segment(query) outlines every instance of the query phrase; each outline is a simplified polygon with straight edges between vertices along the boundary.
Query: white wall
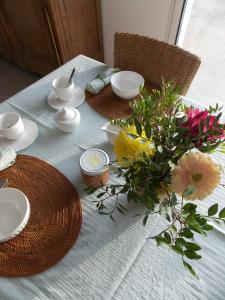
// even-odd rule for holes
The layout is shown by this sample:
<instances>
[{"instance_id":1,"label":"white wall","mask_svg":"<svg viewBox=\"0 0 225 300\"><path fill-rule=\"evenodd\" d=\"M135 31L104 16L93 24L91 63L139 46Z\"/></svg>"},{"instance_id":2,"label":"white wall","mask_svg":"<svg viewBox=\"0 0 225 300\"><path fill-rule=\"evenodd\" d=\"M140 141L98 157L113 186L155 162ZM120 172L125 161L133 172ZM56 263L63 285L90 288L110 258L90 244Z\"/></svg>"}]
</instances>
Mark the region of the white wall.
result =
<instances>
[{"instance_id":1,"label":"white wall","mask_svg":"<svg viewBox=\"0 0 225 300\"><path fill-rule=\"evenodd\" d=\"M176 0L101 0L102 25L103 35L104 55L106 64L113 65L113 61L114 33L117 31L135 33L151 37L157 38L161 40L168 41L170 32L171 20L175 5Z\"/></svg>"}]
</instances>

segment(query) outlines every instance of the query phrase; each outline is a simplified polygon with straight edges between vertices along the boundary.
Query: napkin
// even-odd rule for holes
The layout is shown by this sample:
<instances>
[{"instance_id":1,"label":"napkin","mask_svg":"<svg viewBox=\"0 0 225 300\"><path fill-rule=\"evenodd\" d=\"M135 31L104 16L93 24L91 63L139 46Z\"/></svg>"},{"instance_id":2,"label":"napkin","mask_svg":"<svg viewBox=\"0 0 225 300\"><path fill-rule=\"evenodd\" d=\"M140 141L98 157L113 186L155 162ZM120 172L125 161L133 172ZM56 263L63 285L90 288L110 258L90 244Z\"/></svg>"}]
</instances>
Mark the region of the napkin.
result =
<instances>
[{"instance_id":1,"label":"napkin","mask_svg":"<svg viewBox=\"0 0 225 300\"><path fill-rule=\"evenodd\" d=\"M98 77L87 84L86 88L90 93L95 94L99 93L104 87L110 83L112 75L115 73L120 71L120 69L118 68L109 68L101 74L97 76Z\"/></svg>"},{"instance_id":2,"label":"napkin","mask_svg":"<svg viewBox=\"0 0 225 300\"><path fill-rule=\"evenodd\" d=\"M0 171L5 169L9 167L10 166L15 163L16 158L17 154L16 153L13 149L9 148L4 148L0 149Z\"/></svg>"}]
</instances>

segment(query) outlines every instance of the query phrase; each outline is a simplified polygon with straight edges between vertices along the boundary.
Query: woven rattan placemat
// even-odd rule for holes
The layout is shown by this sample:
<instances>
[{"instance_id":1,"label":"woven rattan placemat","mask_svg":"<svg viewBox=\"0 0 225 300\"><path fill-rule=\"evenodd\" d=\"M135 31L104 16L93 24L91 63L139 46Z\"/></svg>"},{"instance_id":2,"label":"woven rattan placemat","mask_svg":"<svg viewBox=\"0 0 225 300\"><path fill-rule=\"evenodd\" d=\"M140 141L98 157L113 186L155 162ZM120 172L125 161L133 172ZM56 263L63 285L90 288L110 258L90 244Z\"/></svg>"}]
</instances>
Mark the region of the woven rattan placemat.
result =
<instances>
[{"instance_id":1,"label":"woven rattan placemat","mask_svg":"<svg viewBox=\"0 0 225 300\"><path fill-rule=\"evenodd\" d=\"M116 118L127 118L130 116L131 110L129 105L129 101L127 100L122 99L115 95L112 90L111 85L107 85L102 91L95 95L92 94L87 91L86 92L86 100L92 108L98 112L106 117L111 119Z\"/></svg>"},{"instance_id":2,"label":"woven rattan placemat","mask_svg":"<svg viewBox=\"0 0 225 300\"><path fill-rule=\"evenodd\" d=\"M92 108L101 114L110 119L119 118L126 118L130 117L131 113L131 109L129 105L129 101L124 99L119 98L118 96L113 93L112 89L110 84L107 86L102 90L98 94L94 95L87 91L86 92L86 100ZM150 82L145 84L145 86L149 91L154 88L157 88L157 86Z\"/></svg>"},{"instance_id":3,"label":"woven rattan placemat","mask_svg":"<svg viewBox=\"0 0 225 300\"><path fill-rule=\"evenodd\" d=\"M16 237L6 242L0 244L0 276L12 276L16 277L33 275L42 272L57 263L65 255L75 242L79 234L82 220L82 211L78 193L69 180L55 168L47 163L35 157L24 155L18 155L15 164L9 168L0 172L0 178L8 178L9 182L7 186L17 188L24 192L29 200L31 208L31 214L27 225L23 231Z\"/></svg>"}]
</instances>

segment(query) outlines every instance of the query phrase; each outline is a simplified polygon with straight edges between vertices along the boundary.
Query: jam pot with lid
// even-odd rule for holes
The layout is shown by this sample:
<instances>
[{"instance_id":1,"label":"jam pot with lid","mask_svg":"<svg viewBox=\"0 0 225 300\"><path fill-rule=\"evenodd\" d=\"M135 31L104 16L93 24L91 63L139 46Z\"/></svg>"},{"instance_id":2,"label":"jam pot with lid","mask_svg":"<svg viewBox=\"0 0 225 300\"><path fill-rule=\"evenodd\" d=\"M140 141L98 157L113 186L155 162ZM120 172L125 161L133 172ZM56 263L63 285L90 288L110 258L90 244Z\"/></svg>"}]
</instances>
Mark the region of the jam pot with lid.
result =
<instances>
[{"instance_id":1,"label":"jam pot with lid","mask_svg":"<svg viewBox=\"0 0 225 300\"><path fill-rule=\"evenodd\" d=\"M81 172L83 179L87 186L96 188L102 185L106 185L109 179L109 158L107 154L107 153L100 149L93 148L85 151L82 155L80 159L80 166Z\"/></svg>"}]
</instances>

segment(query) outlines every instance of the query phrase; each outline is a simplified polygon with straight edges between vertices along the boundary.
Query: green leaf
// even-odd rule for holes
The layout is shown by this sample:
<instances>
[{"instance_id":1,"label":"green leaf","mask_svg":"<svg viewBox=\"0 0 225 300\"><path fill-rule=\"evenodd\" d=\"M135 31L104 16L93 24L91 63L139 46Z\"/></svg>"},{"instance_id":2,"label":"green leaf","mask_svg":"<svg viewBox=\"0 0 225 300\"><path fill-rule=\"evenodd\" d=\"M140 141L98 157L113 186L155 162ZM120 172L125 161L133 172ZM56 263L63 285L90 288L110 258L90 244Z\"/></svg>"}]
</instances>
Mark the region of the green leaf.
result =
<instances>
[{"instance_id":1,"label":"green leaf","mask_svg":"<svg viewBox=\"0 0 225 300\"><path fill-rule=\"evenodd\" d=\"M173 224L172 223L171 228L174 232L177 232L177 229L175 225Z\"/></svg>"},{"instance_id":2,"label":"green leaf","mask_svg":"<svg viewBox=\"0 0 225 300\"><path fill-rule=\"evenodd\" d=\"M194 231L200 234L204 234L204 231L203 231L198 223L199 222L197 222L194 220L190 220L188 223L189 228Z\"/></svg>"},{"instance_id":3,"label":"green leaf","mask_svg":"<svg viewBox=\"0 0 225 300\"><path fill-rule=\"evenodd\" d=\"M180 246L181 247L186 245L186 241L182 238L177 238L175 244Z\"/></svg>"},{"instance_id":4,"label":"green leaf","mask_svg":"<svg viewBox=\"0 0 225 300\"><path fill-rule=\"evenodd\" d=\"M183 193L183 197L185 198L189 196L195 191L195 187L190 185L188 186L187 187Z\"/></svg>"},{"instance_id":5,"label":"green leaf","mask_svg":"<svg viewBox=\"0 0 225 300\"><path fill-rule=\"evenodd\" d=\"M128 185L126 186L124 186L120 191L120 193L127 193L130 188Z\"/></svg>"},{"instance_id":6,"label":"green leaf","mask_svg":"<svg viewBox=\"0 0 225 300\"><path fill-rule=\"evenodd\" d=\"M89 195L95 193L95 190L96 192L97 188L89 188L89 190L87 192Z\"/></svg>"},{"instance_id":7,"label":"green leaf","mask_svg":"<svg viewBox=\"0 0 225 300\"><path fill-rule=\"evenodd\" d=\"M146 167L147 163L146 165L146 162L142 161L138 161L134 162L139 166L142 167ZM144 151L143 154L145 153Z\"/></svg>"},{"instance_id":8,"label":"green leaf","mask_svg":"<svg viewBox=\"0 0 225 300\"><path fill-rule=\"evenodd\" d=\"M167 232L165 232L164 235L165 239L167 240L170 245L171 242L171 237L169 233Z\"/></svg>"},{"instance_id":9,"label":"green leaf","mask_svg":"<svg viewBox=\"0 0 225 300\"><path fill-rule=\"evenodd\" d=\"M156 238L155 236L156 243L157 241L157 246L161 246L159 245L164 244L168 245L168 242L164 237L158 236Z\"/></svg>"},{"instance_id":10,"label":"green leaf","mask_svg":"<svg viewBox=\"0 0 225 300\"><path fill-rule=\"evenodd\" d=\"M186 244L185 245L188 250L197 251L201 250L201 247L195 243L186 242Z\"/></svg>"},{"instance_id":11,"label":"green leaf","mask_svg":"<svg viewBox=\"0 0 225 300\"><path fill-rule=\"evenodd\" d=\"M219 214L219 218L225 218L225 208L224 208L220 210Z\"/></svg>"},{"instance_id":12,"label":"green leaf","mask_svg":"<svg viewBox=\"0 0 225 300\"><path fill-rule=\"evenodd\" d=\"M149 215L147 214L146 214L142 221L143 225L145 226L147 222L147 220Z\"/></svg>"},{"instance_id":13,"label":"green leaf","mask_svg":"<svg viewBox=\"0 0 225 300\"><path fill-rule=\"evenodd\" d=\"M149 210L153 211L154 209L154 203L153 199L149 196L148 196L146 201L146 205Z\"/></svg>"},{"instance_id":14,"label":"green leaf","mask_svg":"<svg viewBox=\"0 0 225 300\"><path fill-rule=\"evenodd\" d=\"M202 120L201 122L200 120L199 133L201 136L203 133L204 125L204 121Z\"/></svg>"},{"instance_id":15,"label":"green leaf","mask_svg":"<svg viewBox=\"0 0 225 300\"><path fill-rule=\"evenodd\" d=\"M214 126L216 126L222 114L222 112L220 112L216 117L214 120L213 125Z\"/></svg>"},{"instance_id":16,"label":"green leaf","mask_svg":"<svg viewBox=\"0 0 225 300\"><path fill-rule=\"evenodd\" d=\"M201 227L205 225L206 225L207 221L204 217L200 217L199 215L199 217L195 217L195 219L199 224Z\"/></svg>"},{"instance_id":17,"label":"green leaf","mask_svg":"<svg viewBox=\"0 0 225 300\"><path fill-rule=\"evenodd\" d=\"M150 139L151 135L151 126L149 120L147 123L146 121L145 129L145 133L147 138Z\"/></svg>"},{"instance_id":18,"label":"green leaf","mask_svg":"<svg viewBox=\"0 0 225 300\"><path fill-rule=\"evenodd\" d=\"M145 162L149 163L149 159L148 155L144 152L143 153L143 157L145 161Z\"/></svg>"},{"instance_id":19,"label":"green leaf","mask_svg":"<svg viewBox=\"0 0 225 300\"><path fill-rule=\"evenodd\" d=\"M185 261L183 259L183 263L186 269L197 279L199 279L199 278L193 269L192 266Z\"/></svg>"},{"instance_id":20,"label":"green leaf","mask_svg":"<svg viewBox=\"0 0 225 300\"><path fill-rule=\"evenodd\" d=\"M189 213L193 211L196 211L197 205L196 205L192 203L186 203L183 207L182 212L186 214L187 213Z\"/></svg>"},{"instance_id":21,"label":"green leaf","mask_svg":"<svg viewBox=\"0 0 225 300\"><path fill-rule=\"evenodd\" d=\"M171 199L171 203L172 201L173 205L176 205L177 203L177 197L175 193L173 193Z\"/></svg>"},{"instance_id":22,"label":"green leaf","mask_svg":"<svg viewBox=\"0 0 225 300\"><path fill-rule=\"evenodd\" d=\"M194 220L196 215L195 216L195 212L192 212L190 213L185 216L185 220L187 223L193 220Z\"/></svg>"},{"instance_id":23,"label":"green leaf","mask_svg":"<svg viewBox=\"0 0 225 300\"><path fill-rule=\"evenodd\" d=\"M213 205L208 209L208 216L212 216L216 214L218 211L218 204L217 203Z\"/></svg>"},{"instance_id":24,"label":"green leaf","mask_svg":"<svg viewBox=\"0 0 225 300\"><path fill-rule=\"evenodd\" d=\"M183 247L186 243L186 241L182 238L177 238L175 242L175 243L176 244L171 247L173 251L174 251L179 254L183 255Z\"/></svg>"},{"instance_id":25,"label":"green leaf","mask_svg":"<svg viewBox=\"0 0 225 300\"><path fill-rule=\"evenodd\" d=\"M171 222L171 219L169 214L167 213L166 212L165 217L168 222Z\"/></svg>"},{"instance_id":26,"label":"green leaf","mask_svg":"<svg viewBox=\"0 0 225 300\"><path fill-rule=\"evenodd\" d=\"M188 129L190 128L180 127L176 129L178 130L178 131L182 133L184 133L190 130Z\"/></svg>"},{"instance_id":27,"label":"green leaf","mask_svg":"<svg viewBox=\"0 0 225 300\"><path fill-rule=\"evenodd\" d=\"M178 254L182 255L183 253L182 248L180 246L174 245L170 247L172 248L172 250L176 252Z\"/></svg>"},{"instance_id":28,"label":"green leaf","mask_svg":"<svg viewBox=\"0 0 225 300\"><path fill-rule=\"evenodd\" d=\"M142 132L142 126L138 119L136 119L135 117L134 122L136 129L138 135L141 136Z\"/></svg>"},{"instance_id":29,"label":"green leaf","mask_svg":"<svg viewBox=\"0 0 225 300\"><path fill-rule=\"evenodd\" d=\"M132 190L129 190L127 196L128 203L132 201L133 200L136 204L138 202L136 198L137 198L137 197L136 193Z\"/></svg>"},{"instance_id":30,"label":"green leaf","mask_svg":"<svg viewBox=\"0 0 225 300\"><path fill-rule=\"evenodd\" d=\"M206 231L209 231L214 229L214 227L212 225L208 224L205 225L201 228Z\"/></svg>"},{"instance_id":31,"label":"green leaf","mask_svg":"<svg viewBox=\"0 0 225 300\"><path fill-rule=\"evenodd\" d=\"M190 259L194 259L197 260L201 258L201 256L194 251L189 250L185 250L184 253L185 256Z\"/></svg>"},{"instance_id":32,"label":"green leaf","mask_svg":"<svg viewBox=\"0 0 225 300\"><path fill-rule=\"evenodd\" d=\"M102 192L98 194L97 197L98 198L100 198L105 195L105 192Z\"/></svg>"}]
</instances>

